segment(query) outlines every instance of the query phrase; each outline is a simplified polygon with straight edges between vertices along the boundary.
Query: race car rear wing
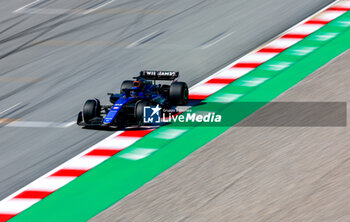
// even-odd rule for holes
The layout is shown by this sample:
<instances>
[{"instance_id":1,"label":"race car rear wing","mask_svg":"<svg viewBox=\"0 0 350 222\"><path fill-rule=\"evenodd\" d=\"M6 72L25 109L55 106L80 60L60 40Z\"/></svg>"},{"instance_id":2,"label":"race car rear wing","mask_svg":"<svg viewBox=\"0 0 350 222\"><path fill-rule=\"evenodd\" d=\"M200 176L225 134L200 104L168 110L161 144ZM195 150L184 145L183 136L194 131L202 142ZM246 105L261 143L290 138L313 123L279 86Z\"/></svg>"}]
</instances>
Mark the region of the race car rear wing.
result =
<instances>
[{"instance_id":1,"label":"race car rear wing","mask_svg":"<svg viewBox=\"0 0 350 222\"><path fill-rule=\"evenodd\" d=\"M179 72L173 71L156 71L144 70L140 72L140 74L139 78L143 78L147 80L166 80L171 81L176 80L179 76Z\"/></svg>"}]
</instances>

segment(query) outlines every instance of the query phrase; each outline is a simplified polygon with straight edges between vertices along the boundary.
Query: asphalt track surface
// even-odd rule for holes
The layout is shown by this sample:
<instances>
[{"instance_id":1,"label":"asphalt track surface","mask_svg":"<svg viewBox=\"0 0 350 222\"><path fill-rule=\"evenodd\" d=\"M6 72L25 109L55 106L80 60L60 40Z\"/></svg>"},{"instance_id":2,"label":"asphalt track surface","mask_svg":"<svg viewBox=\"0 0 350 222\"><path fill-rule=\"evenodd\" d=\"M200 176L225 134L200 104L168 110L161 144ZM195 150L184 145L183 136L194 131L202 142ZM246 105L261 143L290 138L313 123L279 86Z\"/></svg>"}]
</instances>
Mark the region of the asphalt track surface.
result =
<instances>
[{"instance_id":1,"label":"asphalt track surface","mask_svg":"<svg viewBox=\"0 0 350 222\"><path fill-rule=\"evenodd\" d=\"M189 1L102 1L90 1L42 0L14 14L14 11L30 3L29 1L3 1L0 11L0 151L0 199L4 198L112 133L107 131L84 130L74 125L65 127L59 124L75 121L75 116L86 99L97 97L106 103L106 92L118 92L121 81L129 79L143 69L180 70L181 80L193 85L229 62L240 57L330 3L332 0L271 0L201 1L197 0ZM5 124L15 120L19 123L16 127ZM88 11L100 6L104 6L96 11Z\"/></svg>"},{"instance_id":2,"label":"asphalt track surface","mask_svg":"<svg viewBox=\"0 0 350 222\"><path fill-rule=\"evenodd\" d=\"M91 221L336 221L350 221L349 192L350 180L349 119L347 119L347 127L233 127L218 138L212 141L154 179L107 210L94 217ZM347 102L347 116L349 116L350 91L349 68L350 50L312 74L278 97L274 102ZM238 124L245 125L260 115L260 110ZM280 122L284 122L288 116L280 115ZM336 111L328 110L328 115L332 115Z\"/></svg>"}]
</instances>

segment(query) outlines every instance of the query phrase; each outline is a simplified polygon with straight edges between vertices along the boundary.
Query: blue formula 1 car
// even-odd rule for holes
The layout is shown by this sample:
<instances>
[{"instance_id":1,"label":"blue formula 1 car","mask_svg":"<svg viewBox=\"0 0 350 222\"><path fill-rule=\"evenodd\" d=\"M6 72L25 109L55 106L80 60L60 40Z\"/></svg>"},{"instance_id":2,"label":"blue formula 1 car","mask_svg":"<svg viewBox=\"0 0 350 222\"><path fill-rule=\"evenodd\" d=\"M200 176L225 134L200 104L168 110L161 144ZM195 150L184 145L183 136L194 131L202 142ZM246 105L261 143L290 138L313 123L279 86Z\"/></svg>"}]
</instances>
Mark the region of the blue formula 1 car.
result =
<instances>
[{"instance_id":1,"label":"blue formula 1 car","mask_svg":"<svg viewBox=\"0 0 350 222\"><path fill-rule=\"evenodd\" d=\"M180 105L186 105L188 101L188 85L184 82L178 82L179 72L171 71L149 71L141 71L139 77L134 77L135 81L127 80L122 83L119 94L108 93L110 102L114 105L101 105L99 99L91 99L86 101L81 112L79 112L77 120L78 125L86 127L110 127L121 128L136 125L144 125L143 121L144 107L147 106L158 106L162 108L169 108ZM171 81L171 84L156 84L158 80L163 81Z\"/></svg>"}]
</instances>

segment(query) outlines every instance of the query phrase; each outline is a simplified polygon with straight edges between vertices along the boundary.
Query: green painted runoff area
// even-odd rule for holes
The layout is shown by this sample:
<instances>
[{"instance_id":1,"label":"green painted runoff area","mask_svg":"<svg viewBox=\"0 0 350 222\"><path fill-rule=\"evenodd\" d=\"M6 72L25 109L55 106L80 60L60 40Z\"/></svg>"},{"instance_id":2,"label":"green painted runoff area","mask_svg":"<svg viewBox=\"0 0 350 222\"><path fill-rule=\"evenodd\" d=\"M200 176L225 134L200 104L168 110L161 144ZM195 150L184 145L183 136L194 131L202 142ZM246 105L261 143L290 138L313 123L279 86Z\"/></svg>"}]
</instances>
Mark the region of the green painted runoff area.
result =
<instances>
[{"instance_id":1,"label":"green painted runoff area","mask_svg":"<svg viewBox=\"0 0 350 222\"><path fill-rule=\"evenodd\" d=\"M220 135L232 126L251 114L262 106L293 86L320 67L350 48L350 13L348 12L338 18L254 70L206 99L201 106L192 107L192 111L210 110L222 115L231 125L214 127L197 125L184 127L173 125L164 126L149 134L137 142L81 176L23 212L11 219L11 221L86 221L114 204L187 156L194 151ZM262 102L255 105L237 108L236 102Z\"/></svg>"}]
</instances>

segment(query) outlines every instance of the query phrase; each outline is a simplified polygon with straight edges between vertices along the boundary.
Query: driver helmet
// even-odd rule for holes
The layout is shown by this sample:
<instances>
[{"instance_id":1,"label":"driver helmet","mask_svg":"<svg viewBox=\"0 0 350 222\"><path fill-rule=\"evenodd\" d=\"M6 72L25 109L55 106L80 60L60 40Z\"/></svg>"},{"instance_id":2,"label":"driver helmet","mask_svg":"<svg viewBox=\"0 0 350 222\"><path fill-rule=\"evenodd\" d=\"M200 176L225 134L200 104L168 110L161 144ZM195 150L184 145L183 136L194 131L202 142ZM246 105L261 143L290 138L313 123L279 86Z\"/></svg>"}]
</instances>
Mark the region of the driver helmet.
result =
<instances>
[{"instance_id":1,"label":"driver helmet","mask_svg":"<svg viewBox=\"0 0 350 222\"><path fill-rule=\"evenodd\" d=\"M133 87L141 88L146 84L146 80L142 78L139 79L133 82Z\"/></svg>"},{"instance_id":2,"label":"driver helmet","mask_svg":"<svg viewBox=\"0 0 350 222\"><path fill-rule=\"evenodd\" d=\"M138 96L138 87L134 87L136 86L132 87L130 93L131 97L134 97Z\"/></svg>"}]
</instances>

